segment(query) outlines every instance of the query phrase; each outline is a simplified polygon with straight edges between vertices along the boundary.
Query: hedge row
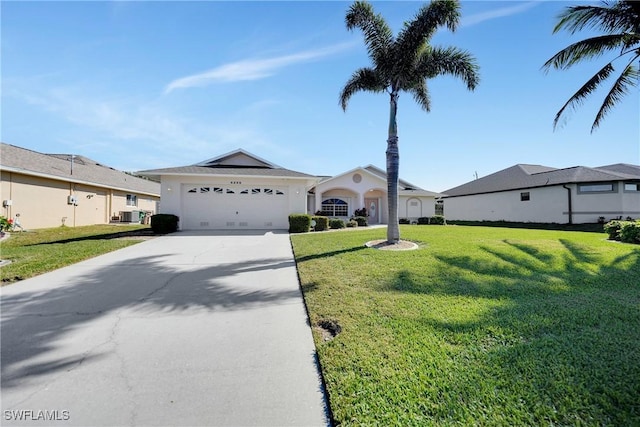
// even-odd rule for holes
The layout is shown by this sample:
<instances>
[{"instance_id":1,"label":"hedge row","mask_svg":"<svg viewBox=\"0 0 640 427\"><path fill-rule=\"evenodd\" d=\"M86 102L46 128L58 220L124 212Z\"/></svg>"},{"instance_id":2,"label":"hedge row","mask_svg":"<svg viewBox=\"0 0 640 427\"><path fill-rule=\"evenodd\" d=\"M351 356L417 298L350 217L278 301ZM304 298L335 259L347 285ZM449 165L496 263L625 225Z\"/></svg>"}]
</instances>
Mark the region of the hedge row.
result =
<instances>
[{"instance_id":1,"label":"hedge row","mask_svg":"<svg viewBox=\"0 0 640 427\"><path fill-rule=\"evenodd\" d=\"M368 222L366 217L356 217L352 218L347 222L338 218L330 218L326 216L319 215L299 214L291 214L289 217L289 233L304 233L312 230L317 231L324 231L328 229L341 229L347 227L367 226Z\"/></svg>"},{"instance_id":2,"label":"hedge row","mask_svg":"<svg viewBox=\"0 0 640 427\"><path fill-rule=\"evenodd\" d=\"M444 216L440 215L435 215L431 217L421 217L417 219L417 224L422 225L446 225L446 220ZM402 218L398 220L400 224L410 224L413 222L407 218Z\"/></svg>"},{"instance_id":3,"label":"hedge row","mask_svg":"<svg viewBox=\"0 0 640 427\"><path fill-rule=\"evenodd\" d=\"M631 221L613 220L604 225L604 230L608 235L610 240L615 240L630 243L640 244L640 220Z\"/></svg>"}]
</instances>

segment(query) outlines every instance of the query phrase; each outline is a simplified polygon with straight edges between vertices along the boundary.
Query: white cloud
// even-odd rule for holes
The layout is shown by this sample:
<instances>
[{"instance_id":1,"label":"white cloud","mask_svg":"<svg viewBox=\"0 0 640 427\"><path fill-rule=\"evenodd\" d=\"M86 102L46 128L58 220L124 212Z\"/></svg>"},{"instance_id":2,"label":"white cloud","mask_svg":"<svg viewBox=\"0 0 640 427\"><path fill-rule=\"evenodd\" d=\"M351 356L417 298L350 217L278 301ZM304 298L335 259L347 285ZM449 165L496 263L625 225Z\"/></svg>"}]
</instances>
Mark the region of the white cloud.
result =
<instances>
[{"instance_id":1,"label":"white cloud","mask_svg":"<svg viewBox=\"0 0 640 427\"><path fill-rule=\"evenodd\" d=\"M512 6L496 9L485 12L467 16L462 18L461 23L461 27L466 27L478 24L486 21L522 13L540 4L540 1L530 1L525 3L519 4Z\"/></svg>"},{"instance_id":2,"label":"white cloud","mask_svg":"<svg viewBox=\"0 0 640 427\"><path fill-rule=\"evenodd\" d=\"M169 83L164 90L166 94L176 89L180 89L204 86L218 82L222 83L263 79L272 75L280 69L293 65L312 61L341 52L356 45L353 43L344 43L314 50L305 51L289 55L263 59L249 59L231 63L225 64L205 72L184 77L175 80Z\"/></svg>"}]
</instances>

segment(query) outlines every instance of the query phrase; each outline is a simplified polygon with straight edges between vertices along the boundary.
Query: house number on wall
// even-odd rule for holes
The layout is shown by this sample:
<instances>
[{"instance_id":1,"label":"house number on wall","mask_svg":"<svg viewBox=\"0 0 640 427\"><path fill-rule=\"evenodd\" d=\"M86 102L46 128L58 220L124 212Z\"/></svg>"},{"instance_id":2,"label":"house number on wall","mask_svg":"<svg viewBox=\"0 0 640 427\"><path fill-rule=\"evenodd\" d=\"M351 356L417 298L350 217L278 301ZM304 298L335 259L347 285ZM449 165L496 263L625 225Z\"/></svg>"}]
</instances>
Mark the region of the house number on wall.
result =
<instances>
[{"instance_id":1,"label":"house number on wall","mask_svg":"<svg viewBox=\"0 0 640 427\"><path fill-rule=\"evenodd\" d=\"M231 181L230 184L242 184L242 182L240 181Z\"/></svg>"}]
</instances>

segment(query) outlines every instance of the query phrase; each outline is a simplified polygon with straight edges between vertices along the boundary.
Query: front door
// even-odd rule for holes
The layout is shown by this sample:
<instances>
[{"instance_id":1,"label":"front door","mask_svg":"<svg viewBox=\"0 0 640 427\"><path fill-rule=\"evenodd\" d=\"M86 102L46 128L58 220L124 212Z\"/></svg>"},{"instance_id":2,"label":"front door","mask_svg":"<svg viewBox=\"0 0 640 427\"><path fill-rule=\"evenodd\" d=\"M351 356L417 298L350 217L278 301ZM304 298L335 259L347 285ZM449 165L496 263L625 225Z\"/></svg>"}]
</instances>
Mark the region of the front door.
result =
<instances>
[{"instance_id":1,"label":"front door","mask_svg":"<svg viewBox=\"0 0 640 427\"><path fill-rule=\"evenodd\" d=\"M367 210L368 214L368 224L379 224L379 199L375 198L365 198L365 206Z\"/></svg>"}]
</instances>

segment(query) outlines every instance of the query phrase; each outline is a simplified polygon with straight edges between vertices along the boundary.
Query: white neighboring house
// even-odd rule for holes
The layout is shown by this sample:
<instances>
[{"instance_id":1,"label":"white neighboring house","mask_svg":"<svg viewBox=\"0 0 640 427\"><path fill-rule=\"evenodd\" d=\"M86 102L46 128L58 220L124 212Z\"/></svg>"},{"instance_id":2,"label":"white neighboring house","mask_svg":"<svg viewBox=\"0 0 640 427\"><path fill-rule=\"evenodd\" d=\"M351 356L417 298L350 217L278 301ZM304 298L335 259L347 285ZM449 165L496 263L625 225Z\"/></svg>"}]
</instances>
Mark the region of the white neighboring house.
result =
<instances>
[{"instance_id":1,"label":"white neighboring house","mask_svg":"<svg viewBox=\"0 0 640 427\"><path fill-rule=\"evenodd\" d=\"M616 164L592 168L582 166L560 169L537 165L519 164L443 192L444 214L448 220L533 222L548 223L596 223L602 216L607 220L622 217L640 218L640 165Z\"/></svg>"},{"instance_id":2,"label":"white neighboring house","mask_svg":"<svg viewBox=\"0 0 640 427\"><path fill-rule=\"evenodd\" d=\"M346 219L354 215L355 210L366 208L369 224L388 224L387 183L386 174L382 169L370 165L365 167L359 167L333 177L325 177L310 191L308 207L309 213L321 212L327 216ZM401 179L399 179L399 200L398 217L416 221L419 217L429 217L435 215L435 198L441 195L423 189Z\"/></svg>"},{"instance_id":3,"label":"white neighboring house","mask_svg":"<svg viewBox=\"0 0 640 427\"><path fill-rule=\"evenodd\" d=\"M161 177L161 203L160 212L177 215L181 230L259 229L288 229L288 215L294 213L306 213L307 191L319 180L314 176L286 169L240 149L190 166L140 171L140 175Z\"/></svg>"},{"instance_id":4,"label":"white neighboring house","mask_svg":"<svg viewBox=\"0 0 640 427\"><path fill-rule=\"evenodd\" d=\"M159 177L161 181L161 202L160 213L176 214L180 219L179 226L183 230L264 229L288 229L288 215L295 213L312 213L323 211L330 217L347 219L354 215L356 209L367 208L370 224L384 224L388 223L386 173L374 166L359 167L334 177L319 177L285 169L239 148L232 152L189 166L141 171L140 175ZM436 198L439 194L424 190L401 179L399 185L399 218L414 219L434 215Z\"/></svg>"}]
</instances>

